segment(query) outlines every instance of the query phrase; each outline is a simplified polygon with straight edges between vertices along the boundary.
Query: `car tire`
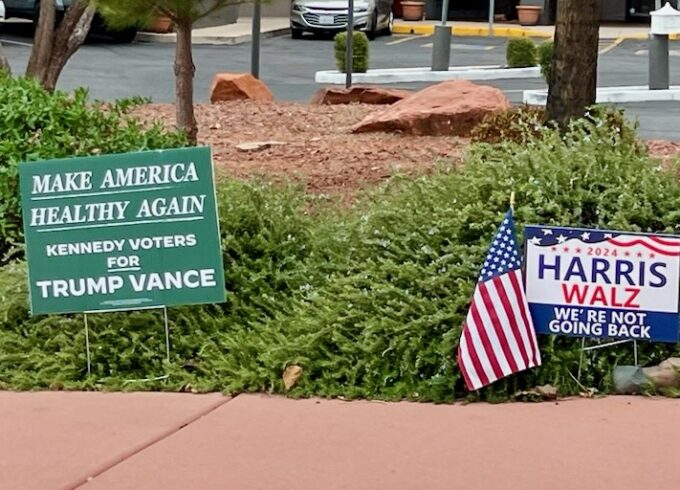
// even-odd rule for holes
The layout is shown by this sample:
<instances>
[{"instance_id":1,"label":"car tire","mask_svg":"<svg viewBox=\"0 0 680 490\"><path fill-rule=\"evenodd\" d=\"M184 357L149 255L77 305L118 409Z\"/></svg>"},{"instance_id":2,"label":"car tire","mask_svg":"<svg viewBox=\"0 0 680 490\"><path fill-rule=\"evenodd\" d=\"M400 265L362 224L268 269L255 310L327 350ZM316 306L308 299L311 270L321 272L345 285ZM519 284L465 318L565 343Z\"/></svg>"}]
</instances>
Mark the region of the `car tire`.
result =
<instances>
[{"instance_id":1,"label":"car tire","mask_svg":"<svg viewBox=\"0 0 680 490\"><path fill-rule=\"evenodd\" d=\"M302 39L303 37L303 31L300 29L291 28L291 38L294 39Z\"/></svg>"},{"instance_id":2,"label":"car tire","mask_svg":"<svg viewBox=\"0 0 680 490\"><path fill-rule=\"evenodd\" d=\"M377 18L378 16L377 11L374 11L371 17L369 29L365 32L369 40L375 40L377 36L378 32L377 31Z\"/></svg>"},{"instance_id":3,"label":"car tire","mask_svg":"<svg viewBox=\"0 0 680 490\"><path fill-rule=\"evenodd\" d=\"M393 31L394 17L394 16L393 12L390 12L387 26L384 28L383 33L388 36L391 36Z\"/></svg>"},{"instance_id":4,"label":"car tire","mask_svg":"<svg viewBox=\"0 0 680 490\"><path fill-rule=\"evenodd\" d=\"M137 28L129 28L124 30L116 31L107 31L107 33L111 38L114 43L119 44L127 44L132 42L135 38L137 34Z\"/></svg>"}]
</instances>

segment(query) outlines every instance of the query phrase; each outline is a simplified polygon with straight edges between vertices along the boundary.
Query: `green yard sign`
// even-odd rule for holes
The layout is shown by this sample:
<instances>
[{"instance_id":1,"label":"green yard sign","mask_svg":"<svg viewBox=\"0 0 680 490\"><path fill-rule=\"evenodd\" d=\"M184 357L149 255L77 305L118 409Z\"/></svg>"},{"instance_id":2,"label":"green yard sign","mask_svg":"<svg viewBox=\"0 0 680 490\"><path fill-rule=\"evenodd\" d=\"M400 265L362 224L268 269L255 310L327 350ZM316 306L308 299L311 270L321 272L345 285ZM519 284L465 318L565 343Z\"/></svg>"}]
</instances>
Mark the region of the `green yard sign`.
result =
<instances>
[{"instance_id":1,"label":"green yard sign","mask_svg":"<svg viewBox=\"0 0 680 490\"><path fill-rule=\"evenodd\" d=\"M208 147L191 148L22 163L19 167L24 226L29 273L31 309L33 314L107 311L189 304L221 302L225 300L225 290L211 153Z\"/></svg>"}]
</instances>

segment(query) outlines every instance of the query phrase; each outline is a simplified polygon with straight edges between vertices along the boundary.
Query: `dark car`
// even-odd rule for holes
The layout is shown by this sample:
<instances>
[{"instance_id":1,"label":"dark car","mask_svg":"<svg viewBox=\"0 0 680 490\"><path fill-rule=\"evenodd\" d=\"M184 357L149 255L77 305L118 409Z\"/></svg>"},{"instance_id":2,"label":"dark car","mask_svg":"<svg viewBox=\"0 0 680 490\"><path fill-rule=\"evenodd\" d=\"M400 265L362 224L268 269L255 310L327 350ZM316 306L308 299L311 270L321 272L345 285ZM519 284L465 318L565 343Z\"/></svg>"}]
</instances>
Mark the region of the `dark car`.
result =
<instances>
[{"instance_id":1,"label":"dark car","mask_svg":"<svg viewBox=\"0 0 680 490\"><path fill-rule=\"evenodd\" d=\"M5 5L6 14L6 18L12 17L29 19L35 21L38 17L40 5L40 0L3 0ZM92 23L91 32L94 34L102 34L113 39L116 42L125 43L130 42L135 38L137 31L135 27L122 30L112 30L106 27L103 20L99 15L95 15ZM56 3L57 17L63 16L64 12L69 6L72 0L52 0Z\"/></svg>"}]
</instances>

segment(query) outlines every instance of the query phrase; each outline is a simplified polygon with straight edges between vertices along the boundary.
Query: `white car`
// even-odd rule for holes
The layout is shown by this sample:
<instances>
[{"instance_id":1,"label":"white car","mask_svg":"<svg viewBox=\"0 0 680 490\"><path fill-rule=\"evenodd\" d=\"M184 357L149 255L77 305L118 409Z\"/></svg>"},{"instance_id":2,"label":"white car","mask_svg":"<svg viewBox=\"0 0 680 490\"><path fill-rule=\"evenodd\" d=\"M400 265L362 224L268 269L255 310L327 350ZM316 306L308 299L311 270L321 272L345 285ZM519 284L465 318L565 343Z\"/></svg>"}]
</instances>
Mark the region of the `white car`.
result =
<instances>
[{"instance_id":1,"label":"white car","mask_svg":"<svg viewBox=\"0 0 680 490\"><path fill-rule=\"evenodd\" d=\"M291 34L294 39L301 38L304 32L321 33L338 32L347 29L349 5L348 0L292 0L291 4L290 19ZM354 0L354 29L365 31L369 39L373 39L380 33L391 34L393 25L392 0Z\"/></svg>"},{"instance_id":2,"label":"white car","mask_svg":"<svg viewBox=\"0 0 680 490\"><path fill-rule=\"evenodd\" d=\"M0 22L5 20L5 9L4 2L1 0L0 1Z\"/></svg>"}]
</instances>

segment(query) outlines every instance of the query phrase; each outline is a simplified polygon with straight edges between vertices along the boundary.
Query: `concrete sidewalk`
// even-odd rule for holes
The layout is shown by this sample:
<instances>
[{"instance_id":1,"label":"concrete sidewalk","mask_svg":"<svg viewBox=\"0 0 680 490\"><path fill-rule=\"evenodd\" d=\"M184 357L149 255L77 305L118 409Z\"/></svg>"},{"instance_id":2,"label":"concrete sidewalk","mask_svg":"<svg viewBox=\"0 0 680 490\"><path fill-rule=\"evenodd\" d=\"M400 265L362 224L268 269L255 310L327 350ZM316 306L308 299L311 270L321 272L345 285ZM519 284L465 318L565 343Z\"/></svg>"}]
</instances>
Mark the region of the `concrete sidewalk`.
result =
<instances>
[{"instance_id":1,"label":"concrete sidewalk","mask_svg":"<svg viewBox=\"0 0 680 490\"><path fill-rule=\"evenodd\" d=\"M347 402L332 400L296 400L258 395L243 395L230 399L218 395L61 393L0 393L0 487L10 489L161 490L276 489L490 489L537 490L675 488L680 475L675 454L680 425L674 422L680 412L677 400L624 397L612 397L596 400L582 399L536 404L500 404L440 405L409 403Z\"/></svg>"},{"instance_id":2,"label":"concrete sidewalk","mask_svg":"<svg viewBox=\"0 0 680 490\"><path fill-rule=\"evenodd\" d=\"M239 18L236 23L227 25L193 29L192 43L196 45L230 45L246 43L251 41L252 25L252 18ZM290 22L288 17L263 17L261 20L261 38L267 38L286 35L290 34ZM136 39L139 42L176 43L176 33L171 33L163 34L159 33L143 32L138 32Z\"/></svg>"}]
</instances>

